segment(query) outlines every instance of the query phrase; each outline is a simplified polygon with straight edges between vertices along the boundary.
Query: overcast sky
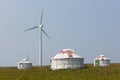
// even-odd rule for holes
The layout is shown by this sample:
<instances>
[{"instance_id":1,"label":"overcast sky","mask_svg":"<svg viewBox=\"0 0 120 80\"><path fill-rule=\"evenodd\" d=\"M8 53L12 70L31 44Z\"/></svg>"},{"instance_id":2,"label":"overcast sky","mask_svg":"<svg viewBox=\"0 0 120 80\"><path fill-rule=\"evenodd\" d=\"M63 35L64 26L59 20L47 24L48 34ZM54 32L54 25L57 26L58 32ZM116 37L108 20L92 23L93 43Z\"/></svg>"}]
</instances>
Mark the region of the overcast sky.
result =
<instances>
[{"instance_id":1,"label":"overcast sky","mask_svg":"<svg viewBox=\"0 0 120 80\"><path fill-rule=\"evenodd\" d=\"M38 65L38 44L39 36L38 29L36 29L26 32L24 32L24 30L32 27L35 26L39 25L41 12L42 8L44 9L43 22L44 26L44 30L48 33L51 38L52 39L48 39L44 34L43 37L43 64L45 65L49 65L50 63L50 58L51 58L57 54L60 50L65 48L74 49L78 55L82 56L85 60L85 63L93 63L93 59L98 56L98 55L103 54L110 58L111 62L117 63L120 62L120 8L120 1L118 0L0 0L0 66L17 66L17 63L24 58L25 58L29 55L29 59L33 64L34 65Z\"/></svg>"}]
</instances>

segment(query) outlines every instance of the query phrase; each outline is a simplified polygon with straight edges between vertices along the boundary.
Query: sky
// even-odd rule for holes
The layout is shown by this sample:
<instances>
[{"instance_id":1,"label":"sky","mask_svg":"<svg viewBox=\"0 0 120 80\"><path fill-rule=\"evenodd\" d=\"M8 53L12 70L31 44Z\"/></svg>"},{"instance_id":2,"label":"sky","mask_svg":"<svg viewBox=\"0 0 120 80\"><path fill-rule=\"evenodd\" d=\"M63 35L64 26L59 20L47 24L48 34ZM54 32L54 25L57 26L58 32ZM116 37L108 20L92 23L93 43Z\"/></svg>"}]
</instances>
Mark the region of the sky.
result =
<instances>
[{"instance_id":1,"label":"sky","mask_svg":"<svg viewBox=\"0 0 120 80\"><path fill-rule=\"evenodd\" d=\"M118 0L0 0L0 66L17 66L17 63L21 60L28 57L29 55L29 59L33 64L34 65L38 65L38 52L39 34L38 29L36 29L26 32L23 31L27 29L38 25L39 25L40 21L40 18L42 7L44 11L43 18L43 20L44 30L48 33L51 38L52 39L48 39L44 34L43 37L43 65L50 65L50 59L54 56L61 50L65 48L72 49L76 51L76 53L84 58L84 63L93 63L93 59L98 56L98 55L103 54L110 58L112 64L113 63L119 63L120 61L120 35L119 37L120 31L120 1Z\"/></svg>"}]
</instances>

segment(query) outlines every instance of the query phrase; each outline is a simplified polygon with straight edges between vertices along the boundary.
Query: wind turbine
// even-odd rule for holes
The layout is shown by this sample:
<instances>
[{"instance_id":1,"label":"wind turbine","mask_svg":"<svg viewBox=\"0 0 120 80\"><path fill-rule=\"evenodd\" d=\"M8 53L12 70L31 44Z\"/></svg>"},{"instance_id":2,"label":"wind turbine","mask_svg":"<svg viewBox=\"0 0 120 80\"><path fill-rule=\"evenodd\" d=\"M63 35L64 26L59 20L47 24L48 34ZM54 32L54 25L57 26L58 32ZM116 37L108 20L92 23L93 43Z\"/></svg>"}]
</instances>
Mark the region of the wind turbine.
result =
<instances>
[{"instance_id":1,"label":"wind turbine","mask_svg":"<svg viewBox=\"0 0 120 80\"><path fill-rule=\"evenodd\" d=\"M50 40L50 38L46 32L45 32L43 28L45 26L42 24L43 12L43 8L41 12L40 24L37 26L35 26L31 28L24 30L27 31L38 28L39 30L39 66L42 66L42 33L44 33Z\"/></svg>"}]
</instances>

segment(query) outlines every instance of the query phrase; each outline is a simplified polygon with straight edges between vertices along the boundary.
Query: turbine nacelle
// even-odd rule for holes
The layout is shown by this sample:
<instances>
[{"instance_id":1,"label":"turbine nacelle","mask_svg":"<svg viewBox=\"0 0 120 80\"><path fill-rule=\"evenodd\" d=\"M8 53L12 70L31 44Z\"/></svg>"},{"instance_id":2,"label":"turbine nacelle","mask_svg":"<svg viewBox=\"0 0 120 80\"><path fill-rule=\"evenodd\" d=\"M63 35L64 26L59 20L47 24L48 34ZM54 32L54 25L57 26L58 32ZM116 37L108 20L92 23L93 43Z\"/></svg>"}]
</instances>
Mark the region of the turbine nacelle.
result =
<instances>
[{"instance_id":1,"label":"turbine nacelle","mask_svg":"<svg viewBox=\"0 0 120 80\"><path fill-rule=\"evenodd\" d=\"M43 28L44 26L45 25L40 25L37 27Z\"/></svg>"}]
</instances>

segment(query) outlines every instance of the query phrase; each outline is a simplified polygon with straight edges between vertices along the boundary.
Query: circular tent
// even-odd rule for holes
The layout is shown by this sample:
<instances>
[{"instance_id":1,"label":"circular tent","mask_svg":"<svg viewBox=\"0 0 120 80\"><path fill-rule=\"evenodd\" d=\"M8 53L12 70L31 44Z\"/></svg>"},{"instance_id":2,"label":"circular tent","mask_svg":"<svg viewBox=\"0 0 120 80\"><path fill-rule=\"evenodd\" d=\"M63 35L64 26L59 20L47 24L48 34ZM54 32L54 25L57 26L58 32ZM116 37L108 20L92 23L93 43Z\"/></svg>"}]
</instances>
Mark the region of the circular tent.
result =
<instances>
[{"instance_id":1,"label":"circular tent","mask_svg":"<svg viewBox=\"0 0 120 80\"><path fill-rule=\"evenodd\" d=\"M108 58L104 55L100 55L94 59L94 66L109 66L110 64L110 59Z\"/></svg>"},{"instance_id":2,"label":"circular tent","mask_svg":"<svg viewBox=\"0 0 120 80\"><path fill-rule=\"evenodd\" d=\"M27 60L29 59L25 59L21 60L18 64L18 69L27 69L32 68L32 63Z\"/></svg>"},{"instance_id":3,"label":"circular tent","mask_svg":"<svg viewBox=\"0 0 120 80\"><path fill-rule=\"evenodd\" d=\"M73 50L71 49L64 49L62 50L55 56L50 60L51 64L51 68L52 70L65 69L72 69L77 68L84 67L84 58L81 57L75 54L77 53Z\"/></svg>"}]
</instances>

